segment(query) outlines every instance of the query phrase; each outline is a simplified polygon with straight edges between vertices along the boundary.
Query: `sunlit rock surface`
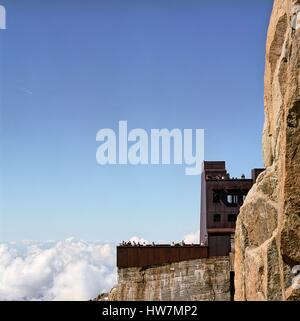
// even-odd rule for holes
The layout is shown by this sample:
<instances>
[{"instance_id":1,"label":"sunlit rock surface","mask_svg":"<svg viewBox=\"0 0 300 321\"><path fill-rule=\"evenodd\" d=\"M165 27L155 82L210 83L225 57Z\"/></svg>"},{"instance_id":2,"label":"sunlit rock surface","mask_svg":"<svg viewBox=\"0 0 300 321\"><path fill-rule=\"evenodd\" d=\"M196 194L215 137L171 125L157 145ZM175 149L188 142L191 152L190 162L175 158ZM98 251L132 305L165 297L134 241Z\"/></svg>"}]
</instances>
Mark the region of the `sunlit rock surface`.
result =
<instances>
[{"instance_id":1,"label":"sunlit rock surface","mask_svg":"<svg viewBox=\"0 0 300 321\"><path fill-rule=\"evenodd\" d=\"M299 52L300 42L300 0L275 0L269 27L266 49L265 86L265 121L263 137L263 152L266 171L259 176L257 182L249 193L238 217L235 244L235 300L300 300L300 287L295 282L295 274L300 264L300 118L300 93L299 89L300 79L300 56Z\"/></svg>"}]
</instances>

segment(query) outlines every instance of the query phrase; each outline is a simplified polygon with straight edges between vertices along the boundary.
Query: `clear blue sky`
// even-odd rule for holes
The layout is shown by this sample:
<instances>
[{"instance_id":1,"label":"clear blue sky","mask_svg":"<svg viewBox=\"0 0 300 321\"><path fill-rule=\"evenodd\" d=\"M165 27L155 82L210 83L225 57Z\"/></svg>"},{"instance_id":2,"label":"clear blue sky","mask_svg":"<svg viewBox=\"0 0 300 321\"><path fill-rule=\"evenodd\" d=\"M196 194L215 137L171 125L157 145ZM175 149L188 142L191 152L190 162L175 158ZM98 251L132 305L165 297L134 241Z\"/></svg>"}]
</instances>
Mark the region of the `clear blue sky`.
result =
<instances>
[{"instance_id":1,"label":"clear blue sky","mask_svg":"<svg viewBox=\"0 0 300 321\"><path fill-rule=\"evenodd\" d=\"M149 0L131 1L67 1L1 0L7 11L7 30L0 33L0 241L31 239L59 239L71 236L90 240L95 239L118 241L136 234L150 240L165 240L180 239L183 235L199 228L200 176L184 176L184 168L180 166L98 166L95 159L96 150L99 145L95 140L96 132L102 128L116 128L119 120L128 120L129 128L205 128L205 158L209 160L226 160L228 169L233 176L250 175L251 168L262 166L261 137L263 122L263 81L266 33L272 6L272 0L226 1L222 0L180 1Z\"/></svg>"}]
</instances>

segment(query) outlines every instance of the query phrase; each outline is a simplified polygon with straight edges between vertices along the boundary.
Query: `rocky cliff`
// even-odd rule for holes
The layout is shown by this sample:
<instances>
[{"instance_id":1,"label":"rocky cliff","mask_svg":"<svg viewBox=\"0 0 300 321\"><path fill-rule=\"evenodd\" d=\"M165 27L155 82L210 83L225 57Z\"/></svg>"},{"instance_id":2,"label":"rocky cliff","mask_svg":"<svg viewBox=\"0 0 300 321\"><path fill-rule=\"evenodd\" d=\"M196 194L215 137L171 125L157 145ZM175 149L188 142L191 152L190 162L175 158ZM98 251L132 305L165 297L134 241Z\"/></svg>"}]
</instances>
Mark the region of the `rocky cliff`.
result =
<instances>
[{"instance_id":1,"label":"rocky cliff","mask_svg":"<svg viewBox=\"0 0 300 321\"><path fill-rule=\"evenodd\" d=\"M124 268L118 269L118 283L116 287L112 289L108 297L109 301L124 301L131 300L136 301L153 300L157 301L180 300L184 301L188 300L221 301L230 301L230 266L229 257L215 258L192 260L146 268Z\"/></svg>"},{"instance_id":2,"label":"rocky cliff","mask_svg":"<svg viewBox=\"0 0 300 321\"><path fill-rule=\"evenodd\" d=\"M235 300L300 300L300 288L297 284L295 275L300 269L300 103L300 93L299 89L300 79L299 69L300 65L299 49L300 45L300 0L275 0L267 37L265 76L265 121L263 137L263 152L266 169L258 178L257 182L249 193L238 217L235 241Z\"/></svg>"}]
</instances>

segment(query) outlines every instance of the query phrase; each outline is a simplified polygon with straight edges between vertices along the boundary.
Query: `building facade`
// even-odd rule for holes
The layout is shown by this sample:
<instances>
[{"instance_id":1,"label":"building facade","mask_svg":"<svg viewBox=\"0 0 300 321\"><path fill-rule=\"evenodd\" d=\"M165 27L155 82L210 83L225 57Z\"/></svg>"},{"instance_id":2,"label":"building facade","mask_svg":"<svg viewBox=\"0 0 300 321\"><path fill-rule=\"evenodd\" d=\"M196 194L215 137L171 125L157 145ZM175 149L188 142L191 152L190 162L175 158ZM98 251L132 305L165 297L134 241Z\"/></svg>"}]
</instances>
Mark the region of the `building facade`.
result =
<instances>
[{"instance_id":1,"label":"building facade","mask_svg":"<svg viewBox=\"0 0 300 321\"><path fill-rule=\"evenodd\" d=\"M265 169L252 169L252 178L247 178L243 175L239 178L231 178L226 169L225 161L204 161L201 181L201 204L200 227L200 244L208 246L208 252L210 257L215 256L229 256L231 249L231 239L234 235L237 216L249 190L255 182L258 175Z\"/></svg>"}]
</instances>

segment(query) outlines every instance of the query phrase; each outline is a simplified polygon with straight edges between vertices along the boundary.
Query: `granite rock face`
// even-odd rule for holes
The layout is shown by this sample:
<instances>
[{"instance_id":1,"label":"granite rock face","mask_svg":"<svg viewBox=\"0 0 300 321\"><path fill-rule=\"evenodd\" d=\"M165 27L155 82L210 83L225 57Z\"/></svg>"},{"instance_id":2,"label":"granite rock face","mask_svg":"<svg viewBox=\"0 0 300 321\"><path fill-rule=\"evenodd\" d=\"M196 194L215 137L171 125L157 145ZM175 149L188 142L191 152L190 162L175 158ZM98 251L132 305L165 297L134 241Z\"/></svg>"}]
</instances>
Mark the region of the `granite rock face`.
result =
<instances>
[{"instance_id":1,"label":"granite rock face","mask_svg":"<svg viewBox=\"0 0 300 321\"><path fill-rule=\"evenodd\" d=\"M193 301L197 300L210 301L230 301L230 275L229 277L230 266L229 257L220 257L218 258L200 259L181 262L146 268L122 268L118 270L118 283L116 287L112 289L108 297L109 301L126 301L130 300L137 301L143 301L147 300L152 301L182 300L183 301L189 300Z\"/></svg>"},{"instance_id":2,"label":"granite rock face","mask_svg":"<svg viewBox=\"0 0 300 321\"><path fill-rule=\"evenodd\" d=\"M256 183L248 195L238 217L235 240L235 300L300 300L300 286L297 282L296 274L300 271L300 88L300 0L275 0L269 27L266 49L265 86L265 120L263 136L263 152L266 169L258 178Z\"/></svg>"}]
</instances>

